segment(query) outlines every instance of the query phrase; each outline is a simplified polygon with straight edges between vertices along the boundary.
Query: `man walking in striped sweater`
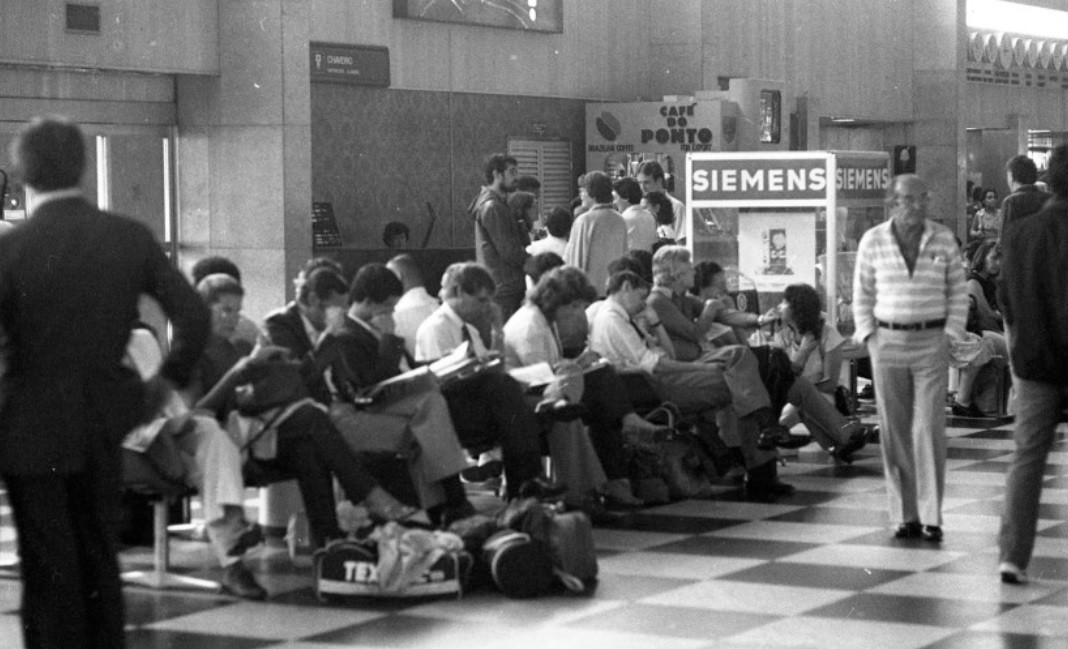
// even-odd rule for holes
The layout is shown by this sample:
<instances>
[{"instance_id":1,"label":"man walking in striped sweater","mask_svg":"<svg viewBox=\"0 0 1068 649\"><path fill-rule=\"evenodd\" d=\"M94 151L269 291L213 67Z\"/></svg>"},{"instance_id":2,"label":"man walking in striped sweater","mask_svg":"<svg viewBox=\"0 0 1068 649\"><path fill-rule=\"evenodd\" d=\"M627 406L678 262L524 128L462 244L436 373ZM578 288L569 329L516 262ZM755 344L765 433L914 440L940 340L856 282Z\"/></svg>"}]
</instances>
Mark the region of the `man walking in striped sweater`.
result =
<instances>
[{"instance_id":1,"label":"man walking in striped sweater","mask_svg":"<svg viewBox=\"0 0 1068 649\"><path fill-rule=\"evenodd\" d=\"M944 490L946 450L945 427L945 398L948 375L948 339L963 339L968 306L965 278L958 245L948 227L928 220L929 193L926 183L914 174L897 176L888 201L891 219L868 230L859 244L854 279L855 338L866 345L871 355L880 423L883 433L881 441L891 520L897 523L895 538L923 538L931 543L943 539L941 508Z\"/></svg>"}]
</instances>

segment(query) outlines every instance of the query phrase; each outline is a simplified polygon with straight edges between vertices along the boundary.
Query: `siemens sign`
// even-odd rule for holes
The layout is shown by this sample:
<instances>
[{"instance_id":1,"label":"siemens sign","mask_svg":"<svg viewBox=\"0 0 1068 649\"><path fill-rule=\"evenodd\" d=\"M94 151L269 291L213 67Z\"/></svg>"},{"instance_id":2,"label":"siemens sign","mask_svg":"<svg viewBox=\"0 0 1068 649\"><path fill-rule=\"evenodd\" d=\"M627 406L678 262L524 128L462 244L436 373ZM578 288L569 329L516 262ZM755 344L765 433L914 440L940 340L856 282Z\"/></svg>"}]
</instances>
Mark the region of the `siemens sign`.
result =
<instances>
[{"instance_id":1,"label":"siemens sign","mask_svg":"<svg viewBox=\"0 0 1068 649\"><path fill-rule=\"evenodd\" d=\"M734 159L725 160L695 160L690 178L693 201L754 200L822 200L826 195L828 178L825 160L817 158L803 159ZM885 195L891 180L890 171L884 162L842 159L836 173L835 184L837 194L844 198L877 198ZM857 161L861 166L845 166Z\"/></svg>"}]
</instances>

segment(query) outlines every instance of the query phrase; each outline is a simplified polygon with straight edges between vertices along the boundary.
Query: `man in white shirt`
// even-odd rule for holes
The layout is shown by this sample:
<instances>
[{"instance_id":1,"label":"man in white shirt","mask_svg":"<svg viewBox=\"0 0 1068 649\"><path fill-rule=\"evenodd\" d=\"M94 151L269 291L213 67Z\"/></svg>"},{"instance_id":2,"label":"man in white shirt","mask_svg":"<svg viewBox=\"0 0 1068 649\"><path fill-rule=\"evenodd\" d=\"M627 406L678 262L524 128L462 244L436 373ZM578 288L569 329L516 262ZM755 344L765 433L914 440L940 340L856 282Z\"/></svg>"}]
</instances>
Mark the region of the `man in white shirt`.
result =
<instances>
[{"instance_id":1,"label":"man in white shirt","mask_svg":"<svg viewBox=\"0 0 1068 649\"><path fill-rule=\"evenodd\" d=\"M393 257L387 264L387 268L395 274L402 282L404 293L397 303L394 312L395 334L403 339L407 352L414 357L416 333L419 327L439 306L440 302L426 291L424 280L418 265L410 254L403 254Z\"/></svg>"},{"instance_id":2,"label":"man in white shirt","mask_svg":"<svg viewBox=\"0 0 1068 649\"><path fill-rule=\"evenodd\" d=\"M501 447L509 496L517 496L523 483L540 478L541 429L532 408L527 404L522 386L506 373L487 370L442 386L460 440L468 450L486 450L497 445ZM467 341L477 356L485 357L490 354L475 323L489 323L499 346L503 338L500 314L494 307L495 284L487 269L475 263L466 263L446 273L442 287L444 302L419 328L416 338L416 361L433 361L446 355Z\"/></svg>"},{"instance_id":3,"label":"man in white shirt","mask_svg":"<svg viewBox=\"0 0 1068 649\"><path fill-rule=\"evenodd\" d=\"M777 427L777 415L771 411L769 395L760 378L756 357L746 348L739 346L724 347L717 363L677 361L667 352L651 343L648 335L631 319L645 310L649 288L638 275L630 271L620 271L610 276L607 287L608 295L590 324L590 347L620 370L642 370L653 376L661 398L675 403L685 412L695 413L721 409L737 421L738 438L747 469L747 490L755 497L773 497L793 493L793 487L778 480L776 470L776 452L759 449L757 442L762 430ZM659 320L648 324L662 338L666 338ZM655 312L648 316L656 319Z\"/></svg>"},{"instance_id":4,"label":"man in white shirt","mask_svg":"<svg viewBox=\"0 0 1068 649\"><path fill-rule=\"evenodd\" d=\"M569 236L574 219L572 215L567 209L560 207L555 207L545 219L545 226L548 233L546 237L530 244L525 250L532 256L547 252L553 252L562 258L566 249Z\"/></svg>"},{"instance_id":5,"label":"man in white shirt","mask_svg":"<svg viewBox=\"0 0 1068 649\"><path fill-rule=\"evenodd\" d=\"M640 165L635 177L644 194L656 192L662 193L668 198L672 205L674 216L675 243L679 245L685 245L690 236L690 226L689 221L686 217L686 209L685 204L669 194L664 186L665 175L662 166L657 161L647 161Z\"/></svg>"},{"instance_id":6,"label":"man in white shirt","mask_svg":"<svg viewBox=\"0 0 1068 649\"><path fill-rule=\"evenodd\" d=\"M640 205L643 193L637 181L628 177L616 181L614 187L616 208L620 213L627 225L628 243L628 250L651 250L653 245L658 241L657 224L654 215Z\"/></svg>"}]
</instances>

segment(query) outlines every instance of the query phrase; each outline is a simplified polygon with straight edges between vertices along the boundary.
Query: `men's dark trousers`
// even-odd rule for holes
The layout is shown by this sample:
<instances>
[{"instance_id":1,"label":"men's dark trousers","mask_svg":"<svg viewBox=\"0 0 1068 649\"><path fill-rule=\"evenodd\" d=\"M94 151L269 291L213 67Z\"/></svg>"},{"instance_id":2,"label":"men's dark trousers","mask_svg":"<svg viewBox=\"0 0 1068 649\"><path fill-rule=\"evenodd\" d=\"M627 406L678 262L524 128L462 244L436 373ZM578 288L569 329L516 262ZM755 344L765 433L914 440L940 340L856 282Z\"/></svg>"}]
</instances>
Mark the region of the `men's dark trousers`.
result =
<instances>
[{"instance_id":1,"label":"men's dark trousers","mask_svg":"<svg viewBox=\"0 0 1068 649\"><path fill-rule=\"evenodd\" d=\"M347 497L355 503L362 501L377 483L332 424L326 414L313 406L306 406L299 409L279 425L276 464L284 472L295 477L302 494L310 528L318 545L341 534L338 528L333 482L335 476Z\"/></svg>"},{"instance_id":2,"label":"men's dark trousers","mask_svg":"<svg viewBox=\"0 0 1068 649\"><path fill-rule=\"evenodd\" d=\"M584 419L588 427L590 438L608 479L620 479L628 476L627 461L622 438L622 418L634 410L628 397L627 388L620 376L610 365L584 374L584 389L582 401L587 407L589 413Z\"/></svg>"},{"instance_id":3,"label":"men's dark trousers","mask_svg":"<svg viewBox=\"0 0 1068 649\"><path fill-rule=\"evenodd\" d=\"M4 475L17 530L23 587L21 612L25 646L29 649L111 649L124 647L124 611L117 557L116 531L119 511L120 474L119 447L104 448L101 440L96 448L89 450L86 469L77 473L24 476Z\"/></svg>"},{"instance_id":4,"label":"men's dark trousers","mask_svg":"<svg viewBox=\"0 0 1068 649\"><path fill-rule=\"evenodd\" d=\"M516 495L524 482L540 475L541 442L538 422L532 410L526 403L522 387L507 374L486 371L443 386L442 392L446 399L457 435L464 448L470 451L484 451L499 445L502 451L505 475L507 479L509 495Z\"/></svg>"}]
</instances>

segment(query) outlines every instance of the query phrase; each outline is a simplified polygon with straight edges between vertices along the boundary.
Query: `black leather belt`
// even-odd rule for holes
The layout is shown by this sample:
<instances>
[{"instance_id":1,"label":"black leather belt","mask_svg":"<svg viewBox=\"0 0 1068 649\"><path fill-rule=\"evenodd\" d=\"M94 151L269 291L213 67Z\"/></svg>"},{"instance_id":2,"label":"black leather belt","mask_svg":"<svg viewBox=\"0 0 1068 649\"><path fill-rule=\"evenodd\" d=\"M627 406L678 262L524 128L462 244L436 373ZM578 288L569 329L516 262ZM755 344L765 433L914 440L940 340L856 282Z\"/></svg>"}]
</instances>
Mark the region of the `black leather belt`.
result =
<instances>
[{"instance_id":1,"label":"black leather belt","mask_svg":"<svg viewBox=\"0 0 1068 649\"><path fill-rule=\"evenodd\" d=\"M943 328L947 319L942 319L932 320L923 322L909 323L893 323L880 320L876 320L878 327L887 328L893 330L918 331L939 328Z\"/></svg>"}]
</instances>

